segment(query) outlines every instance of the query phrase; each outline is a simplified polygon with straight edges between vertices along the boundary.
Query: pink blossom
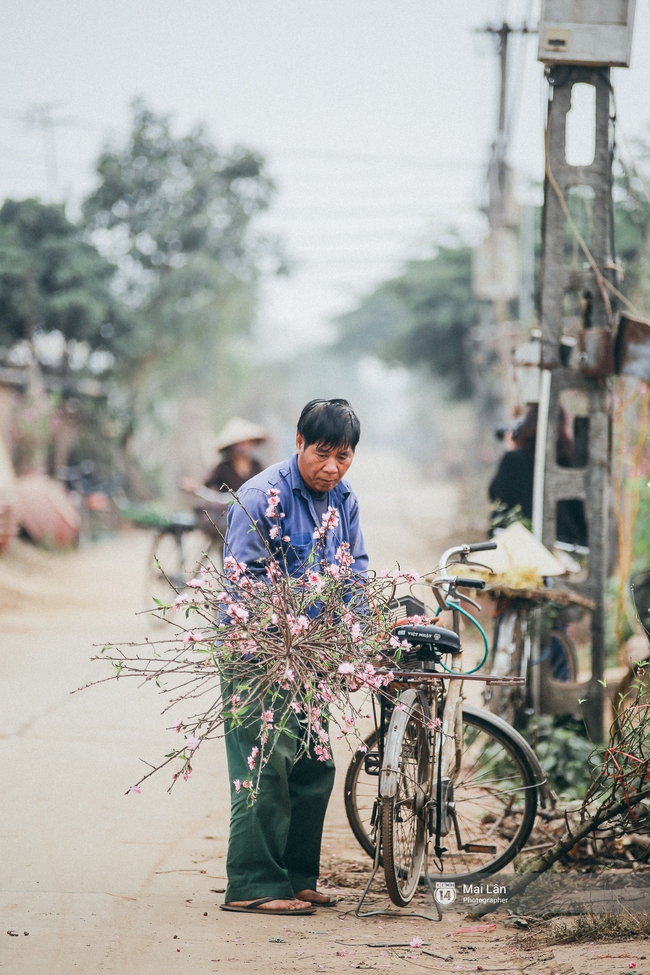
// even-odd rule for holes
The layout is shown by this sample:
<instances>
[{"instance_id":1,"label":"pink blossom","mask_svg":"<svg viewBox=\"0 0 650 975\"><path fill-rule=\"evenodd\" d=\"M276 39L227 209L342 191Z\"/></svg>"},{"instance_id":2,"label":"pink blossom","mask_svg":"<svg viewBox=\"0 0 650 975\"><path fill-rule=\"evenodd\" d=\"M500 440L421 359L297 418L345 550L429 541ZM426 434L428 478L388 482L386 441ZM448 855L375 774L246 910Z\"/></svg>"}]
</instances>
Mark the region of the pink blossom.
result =
<instances>
[{"instance_id":1,"label":"pink blossom","mask_svg":"<svg viewBox=\"0 0 650 975\"><path fill-rule=\"evenodd\" d=\"M196 589L200 589L204 583L201 579L197 578L193 578L186 583L187 587Z\"/></svg>"},{"instance_id":2,"label":"pink blossom","mask_svg":"<svg viewBox=\"0 0 650 975\"><path fill-rule=\"evenodd\" d=\"M423 942L421 938L417 937L415 937L411 940L410 944L410 948L420 948L423 946Z\"/></svg>"},{"instance_id":3,"label":"pink blossom","mask_svg":"<svg viewBox=\"0 0 650 975\"><path fill-rule=\"evenodd\" d=\"M322 539L326 536L328 531L335 528L339 525L340 518L337 509L329 505L327 512L323 513L320 527L315 528L313 535L314 539Z\"/></svg>"},{"instance_id":4,"label":"pink blossom","mask_svg":"<svg viewBox=\"0 0 650 975\"><path fill-rule=\"evenodd\" d=\"M381 573L381 577L386 578L390 578L395 582L400 578L400 574L398 570L383 570Z\"/></svg>"},{"instance_id":5,"label":"pink blossom","mask_svg":"<svg viewBox=\"0 0 650 975\"><path fill-rule=\"evenodd\" d=\"M188 780L192 777L193 771L190 767L187 767L185 771L183 772L183 776L184 782Z\"/></svg>"},{"instance_id":6,"label":"pink blossom","mask_svg":"<svg viewBox=\"0 0 650 975\"><path fill-rule=\"evenodd\" d=\"M330 750L324 745L318 744L314 746L314 751L317 756L319 761L326 761L330 759Z\"/></svg>"},{"instance_id":7,"label":"pink blossom","mask_svg":"<svg viewBox=\"0 0 650 975\"><path fill-rule=\"evenodd\" d=\"M233 556L226 556L224 559L224 573L236 581L246 572L246 565L243 563L238 563Z\"/></svg>"},{"instance_id":8,"label":"pink blossom","mask_svg":"<svg viewBox=\"0 0 650 975\"><path fill-rule=\"evenodd\" d=\"M368 751L368 747L365 743L361 743L358 747L357 750L358 752L365 753Z\"/></svg>"},{"instance_id":9,"label":"pink blossom","mask_svg":"<svg viewBox=\"0 0 650 975\"><path fill-rule=\"evenodd\" d=\"M354 643L359 643L361 636L361 628L359 623L355 622L350 628L350 632L351 638Z\"/></svg>"},{"instance_id":10,"label":"pink blossom","mask_svg":"<svg viewBox=\"0 0 650 975\"><path fill-rule=\"evenodd\" d=\"M231 705L235 707L240 703L241 699L240 695L234 693L231 697Z\"/></svg>"},{"instance_id":11,"label":"pink blossom","mask_svg":"<svg viewBox=\"0 0 650 975\"><path fill-rule=\"evenodd\" d=\"M418 573L412 570L404 573L404 577L406 581L410 583L414 583L418 581L420 577Z\"/></svg>"},{"instance_id":12,"label":"pink blossom","mask_svg":"<svg viewBox=\"0 0 650 975\"><path fill-rule=\"evenodd\" d=\"M201 642L203 641L203 635L198 631L188 631L183 638L183 643L185 644Z\"/></svg>"},{"instance_id":13,"label":"pink blossom","mask_svg":"<svg viewBox=\"0 0 650 975\"><path fill-rule=\"evenodd\" d=\"M131 787L130 786L129 793L141 794L142 790L140 786L135 785Z\"/></svg>"},{"instance_id":14,"label":"pink blossom","mask_svg":"<svg viewBox=\"0 0 650 975\"><path fill-rule=\"evenodd\" d=\"M394 649L398 648L400 646L400 642L396 636L392 635L389 640L389 646Z\"/></svg>"},{"instance_id":15,"label":"pink blossom","mask_svg":"<svg viewBox=\"0 0 650 975\"><path fill-rule=\"evenodd\" d=\"M278 614L274 612L275 613L272 613L270 618L271 622L274 626L278 624Z\"/></svg>"},{"instance_id":16,"label":"pink blossom","mask_svg":"<svg viewBox=\"0 0 650 975\"><path fill-rule=\"evenodd\" d=\"M185 747L193 752L200 745L201 739L194 736L190 736L192 737L187 738L185 743Z\"/></svg>"},{"instance_id":17,"label":"pink blossom","mask_svg":"<svg viewBox=\"0 0 650 975\"><path fill-rule=\"evenodd\" d=\"M282 541L286 543L290 543L291 540L289 535L284 535L286 536L282 536Z\"/></svg>"},{"instance_id":18,"label":"pink blossom","mask_svg":"<svg viewBox=\"0 0 650 975\"><path fill-rule=\"evenodd\" d=\"M265 710L262 715L263 721L270 725L272 725L274 721L274 714L273 710Z\"/></svg>"},{"instance_id":19,"label":"pink blossom","mask_svg":"<svg viewBox=\"0 0 650 975\"><path fill-rule=\"evenodd\" d=\"M300 704L294 701L289 704L292 709L296 714L300 714L302 712L302 708Z\"/></svg>"},{"instance_id":20,"label":"pink blossom","mask_svg":"<svg viewBox=\"0 0 650 975\"><path fill-rule=\"evenodd\" d=\"M442 730L442 722L438 717L427 722L427 728L430 730L434 730L438 731Z\"/></svg>"},{"instance_id":21,"label":"pink blossom","mask_svg":"<svg viewBox=\"0 0 650 975\"><path fill-rule=\"evenodd\" d=\"M256 745L252 749L250 754L247 759L247 762L250 769L253 770L255 766L255 762L256 758L259 753L259 749Z\"/></svg>"},{"instance_id":22,"label":"pink blossom","mask_svg":"<svg viewBox=\"0 0 650 975\"><path fill-rule=\"evenodd\" d=\"M176 732L180 732L183 724L183 719L181 718L180 717L174 725L173 728Z\"/></svg>"},{"instance_id":23,"label":"pink blossom","mask_svg":"<svg viewBox=\"0 0 650 975\"><path fill-rule=\"evenodd\" d=\"M175 611L181 606L186 604L189 602L189 598L187 594L183 594L181 593L176 596L172 603L172 607Z\"/></svg>"},{"instance_id":24,"label":"pink blossom","mask_svg":"<svg viewBox=\"0 0 650 975\"><path fill-rule=\"evenodd\" d=\"M242 785L241 781L238 779L234 779L233 782L234 787L237 794L241 791Z\"/></svg>"},{"instance_id":25,"label":"pink blossom","mask_svg":"<svg viewBox=\"0 0 650 975\"><path fill-rule=\"evenodd\" d=\"M278 537L279 533L279 527L275 524L269 531L269 536L271 539L275 539Z\"/></svg>"},{"instance_id":26,"label":"pink blossom","mask_svg":"<svg viewBox=\"0 0 650 975\"><path fill-rule=\"evenodd\" d=\"M229 616L240 620L245 623L249 617L249 611L240 603L233 603L228 606L226 611Z\"/></svg>"},{"instance_id":27,"label":"pink blossom","mask_svg":"<svg viewBox=\"0 0 650 975\"><path fill-rule=\"evenodd\" d=\"M338 665L338 673L344 675L353 674L355 669L354 665L351 662L345 661Z\"/></svg>"},{"instance_id":28,"label":"pink blossom","mask_svg":"<svg viewBox=\"0 0 650 975\"><path fill-rule=\"evenodd\" d=\"M308 618L304 615L300 615L296 621L290 614L287 614L287 620L290 632L293 636L298 636L301 632L305 631L309 628L310 622Z\"/></svg>"},{"instance_id":29,"label":"pink blossom","mask_svg":"<svg viewBox=\"0 0 650 975\"><path fill-rule=\"evenodd\" d=\"M354 564L355 560L351 555L349 549L349 543L345 542L342 542L335 553L335 559L340 565L342 570L348 570Z\"/></svg>"},{"instance_id":30,"label":"pink blossom","mask_svg":"<svg viewBox=\"0 0 650 975\"><path fill-rule=\"evenodd\" d=\"M307 576L307 586L312 589L319 591L323 588L324 584L324 579L319 573L314 571L310 571Z\"/></svg>"}]
</instances>

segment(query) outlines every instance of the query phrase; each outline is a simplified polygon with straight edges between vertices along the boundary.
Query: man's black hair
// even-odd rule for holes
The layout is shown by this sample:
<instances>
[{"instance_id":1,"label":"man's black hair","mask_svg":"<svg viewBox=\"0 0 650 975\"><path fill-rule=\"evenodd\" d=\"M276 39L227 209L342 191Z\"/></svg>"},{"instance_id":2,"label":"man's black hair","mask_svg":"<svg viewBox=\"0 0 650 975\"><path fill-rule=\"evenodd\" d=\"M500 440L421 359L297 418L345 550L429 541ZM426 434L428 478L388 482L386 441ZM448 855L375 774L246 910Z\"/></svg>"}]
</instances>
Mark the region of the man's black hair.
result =
<instances>
[{"instance_id":1,"label":"man's black hair","mask_svg":"<svg viewBox=\"0 0 650 975\"><path fill-rule=\"evenodd\" d=\"M321 444L330 449L350 447L354 451L360 438L360 422L347 400L338 398L329 400L315 399L305 405L298 421L297 431L303 438L306 446L313 444Z\"/></svg>"}]
</instances>

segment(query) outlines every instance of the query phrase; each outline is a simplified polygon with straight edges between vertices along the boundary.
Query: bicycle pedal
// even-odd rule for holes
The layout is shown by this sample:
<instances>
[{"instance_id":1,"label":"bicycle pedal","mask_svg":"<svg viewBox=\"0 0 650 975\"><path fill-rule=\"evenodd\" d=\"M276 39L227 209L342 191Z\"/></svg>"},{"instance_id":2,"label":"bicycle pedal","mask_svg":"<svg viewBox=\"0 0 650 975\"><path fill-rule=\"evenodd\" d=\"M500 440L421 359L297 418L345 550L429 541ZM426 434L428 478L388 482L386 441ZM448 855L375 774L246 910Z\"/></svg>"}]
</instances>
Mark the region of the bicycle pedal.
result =
<instances>
[{"instance_id":1,"label":"bicycle pedal","mask_svg":"<svg viewBox=\"0 0 650 975\"><path fill-rule=\"evenodd\" d=\"M470 853L479 853L496 854L497 850L497 846L467 843L466 843L460 848L465 852Z\"/></svg>"},{"instance_id":2,"label":"bicycle pedal","mask_svg":"<svg viewBox=\"0 0 650 975\"><path fill-rule=\"evenodd\" d=\"M379 755L378 753L369 752L365 755L364 762L364 770L367 775L374 776L379 776L381 767Z\"/></svg>"}]
</instances>

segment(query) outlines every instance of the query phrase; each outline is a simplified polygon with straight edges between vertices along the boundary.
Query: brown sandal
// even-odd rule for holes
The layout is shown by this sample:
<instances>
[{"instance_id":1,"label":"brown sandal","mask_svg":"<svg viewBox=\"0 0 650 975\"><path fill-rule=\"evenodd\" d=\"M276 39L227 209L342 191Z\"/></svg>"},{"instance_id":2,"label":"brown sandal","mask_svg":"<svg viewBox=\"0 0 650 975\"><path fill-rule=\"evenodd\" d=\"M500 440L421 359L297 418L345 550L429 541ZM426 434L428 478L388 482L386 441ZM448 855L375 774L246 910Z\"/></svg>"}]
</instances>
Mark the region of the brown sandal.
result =
<instances>
[{"instance_id":1,"label":"brown sandal","mask_svg":"<svg viewBox=\"0 0 650 975\"><path fill-rule=\"evenodd\" d=\"M316 909L310 902L306 905L304 909L260 909L262 905L277 900L285 899L278 897L264 897L250 902L247 906L232 906L228 904L219 905L221 910L230 912L251 913L261 915L305 916L314 914Z\"/></svg>"}]
</instances>

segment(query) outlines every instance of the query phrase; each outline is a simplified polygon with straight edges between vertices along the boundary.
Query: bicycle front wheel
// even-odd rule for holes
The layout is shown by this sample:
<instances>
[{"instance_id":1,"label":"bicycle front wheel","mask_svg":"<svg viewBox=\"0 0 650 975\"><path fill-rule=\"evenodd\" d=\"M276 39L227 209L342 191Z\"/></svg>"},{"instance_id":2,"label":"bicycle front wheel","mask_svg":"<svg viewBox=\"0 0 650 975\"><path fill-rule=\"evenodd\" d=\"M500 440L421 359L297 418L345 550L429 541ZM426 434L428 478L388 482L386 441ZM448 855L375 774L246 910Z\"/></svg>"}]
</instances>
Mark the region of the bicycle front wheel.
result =
<instances>
[{"instance_id":1,"label":"bicycle front wheel","mask_svg":"<svg viewBox=\"0 0 650 975\"><path fill-rule=\"evenodd\" d=\"M443 812L450 816L452 827L444 840L447 848L442 857L442 880L468 882L500 871L522 850L532 830L537 810L538 781L528 755L529 747L523 738L504 721L484 711L465 706L463 710L463 735L461 763L453 782L453 792L449 794L449 809Z\"/></svg>"},{"instance_id":2,"label":"bicycle front wheel","mask_svg":"<svg viewBox=\"0 0 650 975\"><path fill-rule=\"evenodd\" d=\"M380 779L381 799L381 825L384 871L388 893L394 904L403 908L409 904L419 883L426 845L426 813L430 763L427 724L428 707L425 695L411 688L405 692L397 703L391 716Z\"/></svg>"}]
</instances>

